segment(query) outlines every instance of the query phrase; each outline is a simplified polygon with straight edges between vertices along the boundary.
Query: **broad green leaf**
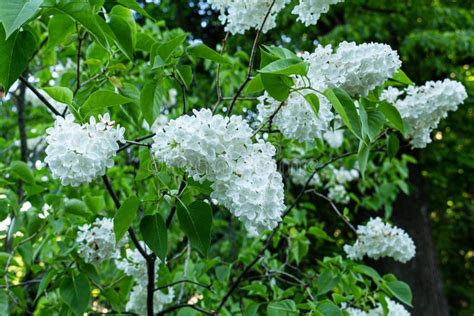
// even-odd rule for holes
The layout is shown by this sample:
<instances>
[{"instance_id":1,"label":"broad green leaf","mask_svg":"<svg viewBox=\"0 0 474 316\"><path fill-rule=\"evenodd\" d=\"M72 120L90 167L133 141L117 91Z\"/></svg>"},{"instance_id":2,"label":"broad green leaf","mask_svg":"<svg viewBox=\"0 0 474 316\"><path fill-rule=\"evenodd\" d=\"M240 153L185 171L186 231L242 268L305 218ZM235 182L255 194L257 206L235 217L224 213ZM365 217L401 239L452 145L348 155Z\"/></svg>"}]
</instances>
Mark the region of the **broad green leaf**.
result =
<instances>
[{"instance_id":1,"label":"broad green leaf","mask_svg":"<svg viewBox=\"0 0 474 316\"><path fill-rule=\"evenodd\" d=\"M0 315L9 315L9 298L7 293L7 289L1 288L0 289Z\"/></svg>"},{"instance_id":2,"label":"broad green leaf","mask_svg":"<svg viewBox=\"0 0 474 316\"><path fill-rule=\"evenodd\" d=\"M221 64L230 64L230 61L226 58L221 55L214 50L202 43L198 43L196 44L190 45L187 49L188 54L193 57L202 58L214 61Z\"/></svg>"},{"instance_id":3,"label":"broad green leaf","mask_svg":"<svg viewBox=\"0 0 474 316\"><path fill-rule=\"evenodd\" d=\"M153 17L150 16L147 11L140 6L136 1L137 0L118 0L117 2L129 8L150 19L154 20Z\"/></svg>"},{"instance_id":4,"label":"broad green leaf","mask_svg":"<svg viewBox=\"0 0 474 316\"><path fill-rule=\"evenodd\" d=\"M18 178L25 182L30 184L34 184L35 180L34 181L34 176L32 171L25 162L21 161L13 161L10 165L10 169L13 175Z\"/></svg>"},{"instance_id":5,"label":"broad green leaf","mask_svg":"<svg viewBox=\"0 0 474 316\"><path fill-rule=\"evenodd\" d=\"M412 306L412 293L410 287L405 282L399 281L392 281L387 283L387 286L392 294L399 300L404 303L410 306Z\"/></svg>"},{"instance_id":6,"label":"broad green leaf","mask_svg":"<svg viewBox=\"0 0 474 316\"><path fill-rule=\"evenodd\" d=\"M146 84L143 88L140 95L140 105L142 112L143 116L150 126L151 126L156 118L159 114L162 101L163 98L159 82L153 81Z\"/></svg>"},{"instance_id":7,"label":"broad green leaf","mask_svg":"<svg viewBox=\"0 0 474 316\"><path fill-rule=\"evenodd\" d=\"M280 59L272 62L267 65L263 68L258 71L261 73L273 74L288 75L292 75L296 74L300 75L304 75L307 73L309 65L305 62L298 58L291 58L289 59Z\"/></svg>"},{"instance_id":8,"label":"broad green leaf","mask_svg":"<svg viewBox=\"0 0 474 316\"><path fill-rule=\"evenodd\" d=\"M157 43L152 37L145 33L139 32L136 34L136 38L135 49L147 52L150 52L154 44L158 44Z\"/></svg>"},{"instance_id":9,"label":"broad green leaf","mask_svg":"<svg viewBox=\"0 0 474 316\"><path fill-rule=\"evenodd\" d=\"M100 113L105 109L109 107L116 106L136 101L130 98L129 98L108 90L99 90L92 93L80 108L79 112L85 116Z\"/></svg>"},{"instance_id":10,"label":"broad green leaf","mask_svg":"<svg viewBox=\"0 0 474 316\"><path fill-rule=\"evenodd\" d=\"M43 276L39 284L36 297L35 299L36 301L41 294L42 296L43 291L47 288L54 276L56 275L57 271L53 268L54 269L50 269L47 273L46 272Z\"/></svg>"},{"instance_id":11,"label":"broad green leaf","mask_svg":"<svg viewBox=\"0 0 474 316\"><path fill-rule=\"evenodd\" d=\"M318 307L318 311L322 313L322 315L327 316L343 316L343 314L341 310L338 306L331 302L327 300L327 301L321 303Z\"/></svg>"},{"instance_id":12,"label":"broad green leaf","mask_svg":"<svg viewBox=\"0 0 474 316\"><path fill-rule=\"evenodd\" d=\"M305 100L309 103L313 110L316 116L320 115L319 114L320 103L319 99L316 94L312 93L311 93L304 95Z\"/></svg>"},{"instance_id":13,"label":"broad green leaf","mask_svg":"<svg viewBox=\"0 0 474 316\"><path fill-rule=\"evenodd\" d=\"M11 85L16 81L21 74L26 68L31 57L35 50L36 44L35 38L31 32L27 30L20 32L16 32L9 37L8 40L5 40L5 31L0 23L0 84L6 92L10 89Z\"/></svg>"},{"instance_id":14,"label":"broad green leaf","mask_svg":"<svg viewBox=\"0 0 474 316\"><path fill-rule=\"evenodd\" d=\"M154 53L151 57L154 61L154 56L159 55L164 62L167 62L172 54L179 46L183 44L188 35L187 34L183 34L176 37L169 41L159 45L155 48Z\"/></svg>"},{"instance_id":15,"label":"broad green leaf","mask_svg":"<svg viewBox=\"0 0 474 316\"><path fill-rule=\"evenodd\" d=\"M414 84L410 78L400 69L392 76L392 79L401 83L408 85L412 85Z\"/></svg>"},{"instance_id":16,"label":"broad green leaf","mask_svg":"<svg viewBox=\"0 0 474 316\"><path fill-rule=\"evenodd\" d=\"M69 307L73 311L75 315L83 315L84 311L88 308L90 301L90 287L88 279L82 274L77 276L73 276L65 278L61 283L59 291L60 291L60 295L63 300Z\"/></svg>"},{"instance_id":17,"label":"broad green leaf","mask_svg":"<svg viewBox=\"0 0 474 316\"><path fill-rule=\"evenodd\" d=\"M387 153L390 158L394 158L398 152L400 145L400 143L398 138L395 134L391 133L393 134L389 134L387 140Z\"/></svg>"},{"instance_id":18,"label":"broad green leaf","mask_svg":"<svg viewBox=\"0 0 474 316\"><path fill-rule=\"evenodd\" d=\"M256 93L264 90L263 82L262 81L261 74L257 74L248 84L245 91L248 94Z\"/></svg>"},{"instance_id":19,"label":"broad green leaf","mask_svg":"<svg viewBox=\"0 0 474 316\"><path fill-rule=\"evenodd\" d=\"M191 66L189 65L182 65L180 64L176 66L176 70L178 75L180 79L184 84L187 90L188 89L189 91L193 78L193 70Z\"/></svg>"},{"instance_id":20,"label":"broad green leaf","mask_svg":"<svg viewBox=\"0 0 474 316\"><path fill-rule=\"evenodd\" d=\"M325 231L320 228L316 226L312 226L308 231L308 233L316 237L317 238L329 241L334 241L334 239L329 236Z\"/></svg>"},{"instance_id":21,"label":"broad green leaf","mask_svg":"<svg viewBox=\"0 0 474 316\"><path fill-rule=\"evenodd\" d=\"M396 129L403 133L404 133L404 126L403 121L399 112L394 106L389 103L384 101L384 102L380 103L380 104L377 109L384 114L388 121L392 123Z\"/></svg>"},{"instance_id":22,"label":"broad green leaf","mask_svg":"<svg viewBox=\"0 0 474 316\"><path fill-rule=\"evenodd\" d=\"M114 228L115 238L116 242L120 241L127 231L131 225L136 215L137 211L139 207L140 201L136 196L131 196L126 200L118 210L114 218Z\"/></svg>"},{"instance_id":23,"label":"broad green leaf","mask_svg":"<svg viewBox=\"0 0 474 316\"><path fill-rule=\"evenodd\" d=\"M359 144L358 155L359 169L362 176L364 179L367 164L370 152L370 145L369 145L362 141L361 140Z\"/></svg>"},{"instance_id":24,"label":"broad green leaf","mask_svg":"<svg viewBox=\"0 0 474 316\"><path fill-rule=\"evenodd\" d=\"M115 36L115 42L119 48L125 55L128 59L133 60L134 49L136 36L135 37L136 30L136 26L132 16L130 10L122 6L118 5L113 7L110 14L108 24L110 28Z\"/></svg>"},{"instance_id":25,"label":"broad green leaf","mask_svg":"<svg viewBox=\"0 0 474 316\"><path fill-rule=\"evenodd\" d=\"M298 58L296 54L293 52L287 49L282 47L272 46L262 45L265 49L267 51L272 55L278 58L283 59L294 58Z\"/></svg>"},{"instance_id":26,"label":"broad green leaf","mask_svg":"<svg viewBox=\"0 0 474 316\"><path fill-rule=\"evenodd\" d=\"M268 304L267 309L267 315L278 316L286 316L297 315L301 314L297 310L295 302L292 300L286 299L288 300L284 300L277 302L272 302Z\"/></svg>"},{"instance_id":27,"label":"broad green leaf","mask_svg":"<svg viewBox=\"0 0 474 316\"><path fill-rule=\"evenodd\" d=\"M0 7L0 21L4 27L7 39L27 21L35 15L39 10L43 0L10 0L6 1L3 1Z\"/></svg>"},{"instance_id":28,"label":"broad green leaf","mask_svg":"<svg viewBox=\"0 0 474 316\"><path fill-rule=\"evenodd\" d=\"M260 69L264 68L267 65L279 59L279 57L274 55L273 55L266 50L262 48L260 48L261 57L260 58Z\"/></svg>"},{"instance_id":29,"label":"broad green leaf","mask_svg":"<svg viewBox=\"0 0 474 316\"><path fill-rule=\"evenodd\" d=\"M101 195L97 196L87 195L84 197L84 201L89 209L94 213L98 213L106 208L105 200L103 196Z\"/></svg>"},{"instance_id":30,"label":"broad green leaf","mask_svg":"<svg viewBox=\"0 0 474 316\"><path fill-rule=\"evenodd\" d=\"M90 215L87 205L82 200L76 199L69 199L65 202L64 207L64 212L67 214L72 214L82 216L86 216Z\"/></svg>"},{"instance_id":31,"label":"broad green leaf","mask_svg":"<svg viewBox=\"0 0 474 316\"><path fill-rule=\"evenodd\" d=\"M201 201L195 201L188 205L184 205L180 200L177 205L177 213L180 226L188 238L192 246L200 252L203 256L207 256L207 252L210 246L211 237L212 213L210 206L206 203Z\"/></svg>"},{"instance_id":32,"label":"broad green leaf","mask_svg":"<svg viewBox=\"0 0 474 316\"><path fill-rule=\"evenodd\" d=\"M73 93L69 88L63 87L46 87L42 89L52 98L57 101L61 103L68 104L68 105L72 104L73 97Z\"/></svg>"},{"instance_id":33,"label":"broad green leaf","mask_svg":"<svg viewBox=\"0 0 474 316\"><path fill-rule=\"evenodd\" d=\"M380 111L374 110L366 110L364 106L360 104L359 109L360 118L362 125L362 134L363 136L367 135L372 143L375 140L379 133L382 128L385 121L385 117Z\"/></svg>"},{"instance_id":34,"label":"broad green leaf","mask_svg":"<svg viewBox=\"0 0 474 316\"><path fill-rule=\"evenodd\" d=\"M162 216L158 213L150 216L145 216L142 220L140 224L140 230L144 241L153 252L164 262L166 258L168 245L167 232L166 225Z\"/></svg>"},{"instance_id":35,"label":"broad green leaf","mask_svg":"<svg viewBox=\"0 0 474 316\"><path fill-rule=\"evenodd\" d=\"M54 48L65 41L69 35L73 34L76 30L74 21L67 15L63 14L58 14L51 17L48 23L48 48Z\"/></svg>"},{"instance_id":36,"label":"broad green leaf","mask_svg":"<svg viewBox=\"0 0 474 316\"><path fill-rule=\"evenodd\" d=\"M340 281L340 277L339 277L335 275L330 271L326 270L320 274L318 280L317 278L316 285L318 290L317 295L321 295L325 294L333 289Z\"/></svg>"},{"instance_id":37,"label":"broad green leaf","mask_svg":"<svg viewBox=\"0 0 474 316\"><path fill-rule=\"evenodd\" d=\"M343 121L348 128L360 139L362 139L361 130L361 122L356 108L350 96L343 90L338 88L329 89L324 92L324 94L328 99L333 106L336 112L340 114Z\"/></svg>"},{"instance_id":38,"label":"broad green leaf","mask_svg":"<svg viewBox=\"0 0 474 316\"><path fill-rule=\"evenodd\" d=\"M374 269L368 266L362 264L358 264L353 267L353 271L363 274L372 278L373 280L377 282L382 280L382 278L378 272Z\"/></svg>"},{"instance_id":39,"label":"broad green leaf","mask_svg":"<svg viewBox=\"0 0 474 316\"><path fill-rule=\"evenodd\" d=\"M278 101L283 101L287 99L289 95L291 86L288 80L292 80L286 76L271 74L261 74L262 83L265 89L272 97Z\"/></svg>"}]
</instances>

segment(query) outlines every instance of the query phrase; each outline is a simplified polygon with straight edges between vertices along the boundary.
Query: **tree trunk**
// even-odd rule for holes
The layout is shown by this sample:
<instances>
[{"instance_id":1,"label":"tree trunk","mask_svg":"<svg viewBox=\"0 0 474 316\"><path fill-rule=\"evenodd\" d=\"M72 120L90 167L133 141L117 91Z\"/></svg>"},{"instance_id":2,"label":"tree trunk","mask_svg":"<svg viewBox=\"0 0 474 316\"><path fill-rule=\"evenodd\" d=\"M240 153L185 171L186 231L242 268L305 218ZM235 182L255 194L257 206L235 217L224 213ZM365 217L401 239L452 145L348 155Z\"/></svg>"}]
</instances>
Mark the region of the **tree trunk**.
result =
<instances>
[{"instance_id":1,"label":"tree trunk","mask_svg":"<svg viewBox=\"0 0 474 316\"><path fill-rule=\"evenodd\" d=\"M412 193L408 196L401 193L394 205L394 209L392 217L393 223L406 231L414 240L416 247L416 255L412 260L405 264L399 263L392 260L385 260L379 261L374 265L382 272L387 273L392 272L401 280L409 284L413 292L413 304L412 315L417 316L423 316L428 315L432 316L445 315L449 315L449 311L446 297L443 289L442 276L437 256L437 252L432 238L430 221L428 211L428 201L424 191L424 185L419 166L413 164L410 168L410 182L412 185Z\"/></svg>"}]
</instances>

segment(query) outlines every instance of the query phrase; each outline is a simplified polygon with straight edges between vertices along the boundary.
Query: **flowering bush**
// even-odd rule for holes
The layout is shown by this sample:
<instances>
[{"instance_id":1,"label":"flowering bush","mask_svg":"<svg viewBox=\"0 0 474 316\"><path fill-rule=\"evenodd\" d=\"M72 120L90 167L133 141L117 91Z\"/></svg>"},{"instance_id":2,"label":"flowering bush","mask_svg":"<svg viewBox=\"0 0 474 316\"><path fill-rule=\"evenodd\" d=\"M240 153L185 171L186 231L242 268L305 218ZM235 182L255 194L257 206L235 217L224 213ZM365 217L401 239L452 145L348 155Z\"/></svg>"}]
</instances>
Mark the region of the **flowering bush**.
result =
<instances>
[{"instance_id":1,"label":"flowering bush","mask_svg":"<svg viewBox=\"0 0 474 316\"><path fill-rule=\"evenodd\" d=\"M342 42L337 47L317 45L312 52L296 52L287 47L263 44L263 33L270 34L277 24L279 12L290 9L305 26L313 25L334 5L343 1L239 1L209 0L203 5L217 11L226 35L217 51L181 29L168 29L135 1L119 1L114 5L92 0L60 1L16 1L0 21L0 52L8 69L1 68L0 83L5 91L5 104L14 109L20 131L20 158L2 161L0 206L5 208L3 246L2 314L40 314L129 313L141 315L196 313L211 315L254 314L377 315L409 315L413 300L409 285L391 274L382 275L361 260L388 257L405 264L416 255L414 240L402 229L391 224L392 204L400 191L407 193L407 164L413 160L398 152L405 139L414 147L424 147L431 141L430 134L443 118L468 98L463 84L448 79L417 86L405 75L398 53L387 44ZM249 55L229 43L232 37L253 32L254 40ZM43 123L28 135L25 115L31 112ZM387 214L383 219L362 211L383 211ZM200 97L212 82L213 94ZM320 210L331 211L328 221ZM36 143L28 142L35 133ZM351 222L362 222L355 228Z\"/></svg>"}]
</instances>

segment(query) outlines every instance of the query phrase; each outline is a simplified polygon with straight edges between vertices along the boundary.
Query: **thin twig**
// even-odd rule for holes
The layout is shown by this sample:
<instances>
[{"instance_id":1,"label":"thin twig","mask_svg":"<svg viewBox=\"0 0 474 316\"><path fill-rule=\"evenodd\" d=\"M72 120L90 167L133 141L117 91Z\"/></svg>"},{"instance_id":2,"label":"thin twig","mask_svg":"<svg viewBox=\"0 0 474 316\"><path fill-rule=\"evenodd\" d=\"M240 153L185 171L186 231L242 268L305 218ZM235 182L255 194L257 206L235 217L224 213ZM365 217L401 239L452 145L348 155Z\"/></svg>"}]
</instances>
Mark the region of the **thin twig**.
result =
<instances>
[{"instance_id":1,"label":"thin twig","mask_svg":"<svg viewBox=\"0 0 474 316\"><path fill-rule=\"evenodd\" d=\"M176 281L169 284L158 287L154 289L156 291L170 287L171 287L178 284L188 283L196 285L200 287L204 288L212 293L214 293L213 289L212 288L212 284L208 285L202 284L195 281L183 279L183 280Z\"/></svg>"},{"instance_id":2,"label":"thin twig","mask_svg":"<svg viewBox=\"0 0 474 316\"><path fill-rule=\"evenodd\" d=\"M186 279L188 271L189 259L190 261L191 253L191 248L188 240L188 249L186 257L184 264L183 271L183 279ZM181 300L184 294L184 287L185 283L182 283L181 285L179 294L177 299L177 303L180 304L181 302Z\"/></svg>"},{"instance_id":3,"label":"thin twig","mask_svg":"<svg viewBox=\"0 0 474 316\"><path fill-rule=\"evenodd\" d=\"M328 202L331 206L334 211L345 223L353 232L357 234L357 232L353 225L346 219L344 215L340 212L336 206L330 198L318 192L314 191L313 193L318 196L322 198Z\"/></svg>"},{"instance_id":4,"label":"thin twig","mask_svg":"<svg viewBox=\"0 0 474 316\"><path fill-rule=\"evenodd\" d=\"M81 57L81 50L83 39L79 33L79 31L77 23L76 24L76 28L78 36L77 58L76 61L76 86L73 94L76 95L79 90L81 86L80 77Z\"/></svg>"},{"instance_id":5,"label":"thin twig","mask_svg":"<svg viewBox=\"0 0 474 316\"><path fill-rule=\"evenodd\" d=\"M177 304L179 305L175 305L163 310L160 312L156 314L156 316L167 315L172 312L179 309L188 307L197 311L203 314L208 315L215 315L215 313L211 311L208 311L198 306L191 304Z\"/></svg>"},{"instance_id":6,"label":"thin twig","mask_svg":"<svg viewBox=\"0 0 474 316\"><path fill-rule=\"evenodd\" d=\"M25 77L21 76L20 75L19 79L21 82L25 84L25 86L29 88L45 105L49 110L55 114L55 115L64 117L45 97L30 83L28 81Z\"/></svg>"},{"instance_id":7,"label":"thin twig","mask_svg":"<svg viewBox=\"0 0 474 316\"><path fill-rule=\"evenodd\" d=\"M215 113L217 109L223 98L222 97L222 92L220 79L221 65L219 62L217 66L216 77L216 88L217 100L214 106L213 105L212 113ZM220 52L221 56L222 55L225 49L228 38L230 33L228 32L227 31L223 40L222 45Z\"/></svg>"},{"instance_id":8,"label":"thin twig","mask_svg":"<svg viewBox=\"0 0 474 316\"><path fill-rule=\"evenodd\" d=\"M125 150L130 147L141 141L146 140L155 136L157 134L153 133L136 139L132 142L128 142L128 143L120 147L117 151L117 153L121 152L121 151Z\"/></svg>"},{"instance_id":9,"label":"thin twig","mask_svg":"<svg viewBox=\"0 0 474 316\"><path fill-rule=\"evenodd\" d=\"M166 220L166 227L168 228L171 226L172 220L176 212L176 205L173 205L168 216ZM178 189L177 196L179 196L184 190L186 186L186 178L184 175L182 180Z\"/></svg>"},{"instance_id":10,"label":"thin twig","mask_svg":"<svg viewBox=\"0 0 474 316\"><path fill-rule=\"evenodd\" d=\"M268 122L269 124L269 128L271 131L271 124L273 120L276 115L281 109L283 106L285 102L281 102L275 111L269 116L267 120L266 120L256 129L252 135L253 138Z\"/></svg>"}]
</instances>

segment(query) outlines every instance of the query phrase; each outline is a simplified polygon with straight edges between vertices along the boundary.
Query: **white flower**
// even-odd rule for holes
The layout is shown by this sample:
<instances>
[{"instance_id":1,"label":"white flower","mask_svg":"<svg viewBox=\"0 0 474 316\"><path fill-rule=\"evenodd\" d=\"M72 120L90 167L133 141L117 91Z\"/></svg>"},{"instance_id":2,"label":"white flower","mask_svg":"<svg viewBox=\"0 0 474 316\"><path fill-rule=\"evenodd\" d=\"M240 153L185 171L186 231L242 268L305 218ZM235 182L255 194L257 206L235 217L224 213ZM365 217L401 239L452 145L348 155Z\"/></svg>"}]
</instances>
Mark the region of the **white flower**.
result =
<instances>
[{"instance_id":1,"label":"white flower","mask_svg":"<svg viewBox=\"0 0 474 316\"><path fill-rule=\"evenodd\" d=\"M128 301L126 305L126 312L134 312L140 315L147 315L147 289L145 285L136 284L133 288ZM174 299L175 295L173 287L168 287L168 295L159 290L154 292L154 311L158 312L163 311L164 305L172 303ZM146 274L141 276L146 278Z\"/></svg>"},{"instance_id":2,"label":"white flower","mask_svg":"<svg viewBox=\"0 0 474 316\"><path fill-rule=\"evenodd\" d=\"M298 167L290 166L289 171L290 178L293 183L302 186L304 186L311 175L312 172L308 172L305 168L301 167ZM318 174L314 174L312 178L308 184L310 186L321 186L322 184L321 180Z\"/></svg>"},{"instance_id":3,"label":"white flower","mask_svg":"<svg viewBox=\"0 0 474 316\"><path fill-rule=\"evenodd\" d=\"M411 143L414 148L424 148L427 144L431 142L430 134L438 125L441 119L447 117L447 111L456 111L458 106L468 97L464 87L461 83L447 79L443 81L428 81L421 87L410 86L403 91L393 88L388 88L383 92L381 97L389 102L393 103L400 113L402 118L408 127L407 136L411 138ZM407 95L403 98L398 98L403 92Z\"/></svg>"},{"instance_id":4,"label":"white flower","mask_svg":"<svg viewBox=\"0 0 474 316\"><path fill-rule=\"evenodd\" d=\"M89 123L82 125L75 123L72 115L68 115L64 118L57 115L54 127L48 128L46 140L48 145L45 151L47 156L45 160L52 172L53 178L60 179L63 185L77 186L81 184L90 182L100 175L105 174L106 168L112 167L114 163L113 159L119 147L117 142L124 142L124 134L125 130L118 125L115 129L114 124L107 113L103 116L99 116L99 122L96 122L95 118L91 117Z\"/></svg>"},{"instance_id":5,"label":"white flower","mask_svg":"<svg viewBox=\"0 0 474 316\"><path fill-rule=\"evenodd\" d=\"M415 257L415 246L413 241L407 233L401 229L390 224L386 224L378 217L374 219L371 218L366 225L359 225L357 228L357 233L358 237L354 245L345 245L344 250L349 258L355 260L360 260L366 255L370 258L377 259L383 257L391 257L395 260L404 263Z\"/></svg>"},{"instance_id":6,"label":"white flower","mask_svg":"<svg viewBox=\"0 0 474 316\"><path fill-rule=\"evenodd\" d=\"M391 77L401 66L401 62L396 51L392 50L389 45L376 43L365 43L358 45L353 42L341 42L334 53L331 45L325 46L319 46L313 54L305 53L303 57L310 65L308 73L312 86L322 88L327 87L331 88L336 87L342 88L352 95L365 95Z\"/></svg>"},{"instance_id":7,"label":"white flower","mask_svg":"<svg viewBox=\"0 0 474 316\"><path fill-rule=\"evenodd\" d=\"M342 308L345 311L351 316L385 316L382 307L380 303L377 304L377 307L366 312L360 309L351 307L346 307L347 305L343 303ZM388 298L386 298L388 312L387 316L410 316L411 314L406 310L404 306Z\"/></svg>"},{"instance_id":8,"label":"white flower","mask_svg":"<svg viewBox=\"0 0 474 316\"><path fill-rule=\"evenodd\" d=\"M324 140L327 142L330 147L336 149L340 147L343 143L344 137L344 131L341 129L337 130L330 130L326 131L323 135Z\"/></svg>"},{"instance_id":9,"label":"white flower","mask_svg":"<svg viewBox=\"0 0 474 316\"><path fill-rule=\"evenodd\" d=\"M223 117L219 115L213 115L207 108L199 111L193 110L194 116L185 115L171 121L156 134L152 148L157 158L169 166L182 168L197 181L207 180L212 182L213 192L210 197L215 199L227 208L244 223L249 232L254 233L259 230L274 228L280 220L280 216L284 208L283 197L283 184L281 176L277 171L276 163L273 158L275 151L273 146L261 140L256 143L251 142L252 131L246 122L239 116Z\"/></svg>"},{"instance_id":10,"label":"white flower","mask_svg":"<svg viewBox=\"0 0 474 316\"><path fill-rule=\"evenodd\" d=\"M121 258L117 258L115 261L117 268L122 271L127 275L133 277L136 282L141 285L146 286L148 281L146 276L147 274L147 264L146 260L137 249L132 250L130 249L126 249L126 256ZM155 272L158 271L161 260L157 258L155 262ZM149 250L143 242L142 247L149 252Z\"/></svg>"},{"instance_id":11,"label":"white flower","mask_svg":"<svg viewBox=\"0 0 474 316\"><path fill-rule=\"evenodd\" d=\"M322 13L327 13L330 5L338 3L345 0L300 0L298 5L294 7L292 13L298 16L297 20L303 22L306 26L318 24L317 23Z\"/></svg>"},{"instance_id":12,"label":"white flower","mask_svg":"<svg viewBox=\"0 0 474 316\"><path fill-rule=\"evenodd\" d=\"M359 177L359 173L357 169L354 169L348 170L343 167L342 167L338 169L333 169L333 172L337 183L342 184L353 181Z\"/></svg>"},{"instance_id":13,"label":"white flower","mask_svg":"<svg viewBox=\"0 0 474 316\"><path fill-rule=\"evenodd\" d=\"M219 19L224 26L225 24L225 31L234 34L242 34L252 28L257 29L261 26L273 0L207 0L214 10L220 11ZM263 28L263 32L266 32L276 26L276 17L279 11L281 11L291 0L276 0L271 10L271 12Z\"/></svg>"},{"instance_id":14,"label":"white flower","mask_svg":"<svg viewBox=\"0 0 474 316\"><path fill-rule=\"evenodd\" d=\"M340 184L336 184L338 185L331 186L328 191L328 198L332 200L336 203L345 204L349 203L350 199L350 198L344 186Z\"/></svg>"},{"instance_id":15,"label":"white flower","mask_svg":"<svg viewBox=\"0 0 474 316\"><path fill-rule=\"evenodd\" d=\"M124 245L125 241L123 238L116 246L115 240L115 236L113 228L113 220L109 218L103 218L101 219L97 218L94 223L80 226L77 235L76 241L79 245L78 253L83 258L85 262L90 263L101 262L105 260L117 258L119 254L120 247Z\"/></svg>"}]
</instances>

